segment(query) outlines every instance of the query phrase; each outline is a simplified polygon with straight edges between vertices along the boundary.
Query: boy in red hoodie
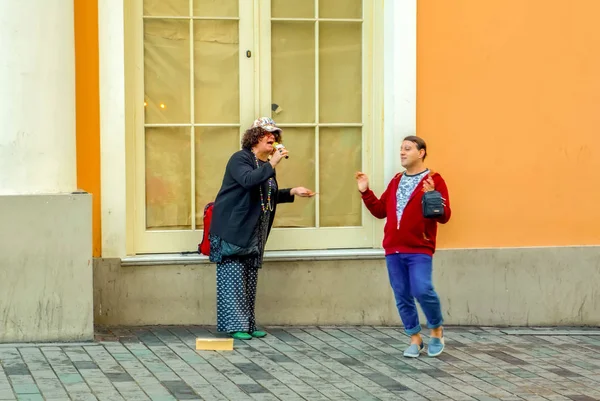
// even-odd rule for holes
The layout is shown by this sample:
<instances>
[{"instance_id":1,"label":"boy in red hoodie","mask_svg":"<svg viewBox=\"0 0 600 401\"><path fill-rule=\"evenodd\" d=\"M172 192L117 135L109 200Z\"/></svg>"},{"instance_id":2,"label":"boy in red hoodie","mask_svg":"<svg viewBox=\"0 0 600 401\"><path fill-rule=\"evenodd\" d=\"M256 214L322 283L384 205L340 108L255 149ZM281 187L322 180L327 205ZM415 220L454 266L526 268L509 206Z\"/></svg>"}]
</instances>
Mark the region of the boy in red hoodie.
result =
<instances>
[{"instance_id":1,"label":"boy in red hoodie","mask_svg":"<svg viewBox=\"0 0 600 401\"><path fill-rule=\"evenodd\" d=\"M401 164L406 170L393 178L380 199L369 189L367 176L361 172L356 173L357 184L365 205L374 216L381 219L386 218L383 243L390 282L395 297L398 310L406 332L411 336L411 344L404 352L405 357L418 357L424 348L416 305L414 299L418 301L427 319L431 331L428 355L433 357L441 354L444 348L443 330L442 326L443 320L439 298L433 287L432 280L432 256L435 251L437 228L437 223L446 223L450 218L451 212L447 187L442 177L426 168L424 163L427 153L425 141L418 136L408 136L403 141L400 154ZM440 192L444 202L443 216L434 219L423 217L421 201L424 192L434 190Z\"/></svg>"}]
</instances>

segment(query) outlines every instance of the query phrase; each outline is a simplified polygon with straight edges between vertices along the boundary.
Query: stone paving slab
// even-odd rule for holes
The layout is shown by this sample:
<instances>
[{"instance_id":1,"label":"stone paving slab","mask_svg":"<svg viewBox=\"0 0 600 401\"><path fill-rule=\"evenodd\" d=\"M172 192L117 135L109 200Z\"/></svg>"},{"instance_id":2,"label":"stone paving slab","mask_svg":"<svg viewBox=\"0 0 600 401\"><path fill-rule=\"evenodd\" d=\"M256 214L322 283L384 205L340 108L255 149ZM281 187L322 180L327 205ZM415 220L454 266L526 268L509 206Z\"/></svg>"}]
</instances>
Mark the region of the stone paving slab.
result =
<instances>
[{"instance_id":1,"label":"stone paving slab","mask_svg":"<svg viewBox=\"0 0 600 401\"><path fill-rule=\"evenodd\" d=\"M399 327L267 327L268 337L244 342L235 340L234 351L195 351L195 339L200 336L223 336L210 327L190 326L182 327L155 327L114 328L97 327L95 343L0 344L0 400L144 400L161 401L184 400L435 400L545 400L588 401L600 399L600 329L564 328L529 328L445 327L447 349L439 358L406 359L401 355L409 339Z\"/></svg>"}]
</instances>

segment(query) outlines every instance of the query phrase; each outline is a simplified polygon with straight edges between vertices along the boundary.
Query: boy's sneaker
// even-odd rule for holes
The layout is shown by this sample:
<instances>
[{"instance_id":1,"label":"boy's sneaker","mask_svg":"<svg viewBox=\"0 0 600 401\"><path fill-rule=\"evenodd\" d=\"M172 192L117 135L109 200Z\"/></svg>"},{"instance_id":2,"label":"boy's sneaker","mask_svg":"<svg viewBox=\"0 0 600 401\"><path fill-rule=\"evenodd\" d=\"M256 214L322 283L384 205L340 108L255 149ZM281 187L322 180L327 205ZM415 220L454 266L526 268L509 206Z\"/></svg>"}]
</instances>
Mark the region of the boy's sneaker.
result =
<instances>
[{"instance_id":1,"label":"boy's sneaker","mask_svg":"<svg viewBox=\"0 0 600 401\"><path fill-rule=\"evenodd\" d=\"M423 352L424 348L424 344L422 341L421 344L411 344L403 353L404 357L415 358L419 357L420 353Z\"/></svg>"},{"instance_id":2,"label":"boy's sneaker","mask_svg":"<svg viewBox=\"0 0 600 401\"><path fill-rule=\"evenodd\" d=\"M439 356L443 351L445 346L444 342L443 331L442 329L442 337L440 338L434 337L430 337L430 341L428 345L428 356L430 357L434 357Z\"/></svg>"}]
</instances>

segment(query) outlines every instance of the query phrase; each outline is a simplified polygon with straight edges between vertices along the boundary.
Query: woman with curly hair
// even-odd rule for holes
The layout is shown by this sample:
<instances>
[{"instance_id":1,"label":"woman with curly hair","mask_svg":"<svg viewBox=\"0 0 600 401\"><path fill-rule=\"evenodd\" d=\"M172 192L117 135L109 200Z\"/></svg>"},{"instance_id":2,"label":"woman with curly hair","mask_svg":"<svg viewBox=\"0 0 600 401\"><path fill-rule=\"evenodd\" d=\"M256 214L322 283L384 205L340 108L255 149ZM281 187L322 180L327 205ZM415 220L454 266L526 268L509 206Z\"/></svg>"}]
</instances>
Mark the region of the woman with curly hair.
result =
<instances>
[{"instance_id":1,"label":"woman with curly hair","mask_svg":"<svg viewBox=\"0 0 600 401\"><path fill-rule=\"evenodd\" d=\"M303 187L287 189L278 189L275 168L288 154L286 148L276 150L273 143L281 141L281 130L271 118L264 117L256 120L243 136L241 143L242 149L233 154L227 164L221 188L215 200L210 231L210 260L217 264L217 330L230 333L233 338L247 340L257 337L264 337L266 333L257 329L255 319L255 304L258 270L262 266L264 250L273 222L278 203L294 202L295 196L306 197L313 197L315 193Z\"/></svg>"}]
</instances>

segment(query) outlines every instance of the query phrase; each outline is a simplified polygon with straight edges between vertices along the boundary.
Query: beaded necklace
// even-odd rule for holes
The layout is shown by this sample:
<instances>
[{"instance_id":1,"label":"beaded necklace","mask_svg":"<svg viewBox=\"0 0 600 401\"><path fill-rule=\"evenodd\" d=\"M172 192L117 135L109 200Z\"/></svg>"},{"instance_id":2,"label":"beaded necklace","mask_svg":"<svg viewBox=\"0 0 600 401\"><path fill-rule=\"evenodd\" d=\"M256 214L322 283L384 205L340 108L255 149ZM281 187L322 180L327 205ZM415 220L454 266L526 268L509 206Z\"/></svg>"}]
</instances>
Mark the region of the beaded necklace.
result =
<instances>
[{"instance_id":1,"label":"beaded necklace","mask_svg":"<svg viewBox=\"0 0 600 401\"><path fill-rule=\"evenodd\" d=\"M271 203L271 196L273 184L273 179L272 177L267 180L268 185L267 198L267 206L265 207L264 201L264 197L262 189L262 185L259 186L260 197L261 201L261 208L264 213L268 210L273 211L273 206ZM259 168L259 164L258 159L254 153L255 162L258 169Z\"/></svg>"}]
</instances>

